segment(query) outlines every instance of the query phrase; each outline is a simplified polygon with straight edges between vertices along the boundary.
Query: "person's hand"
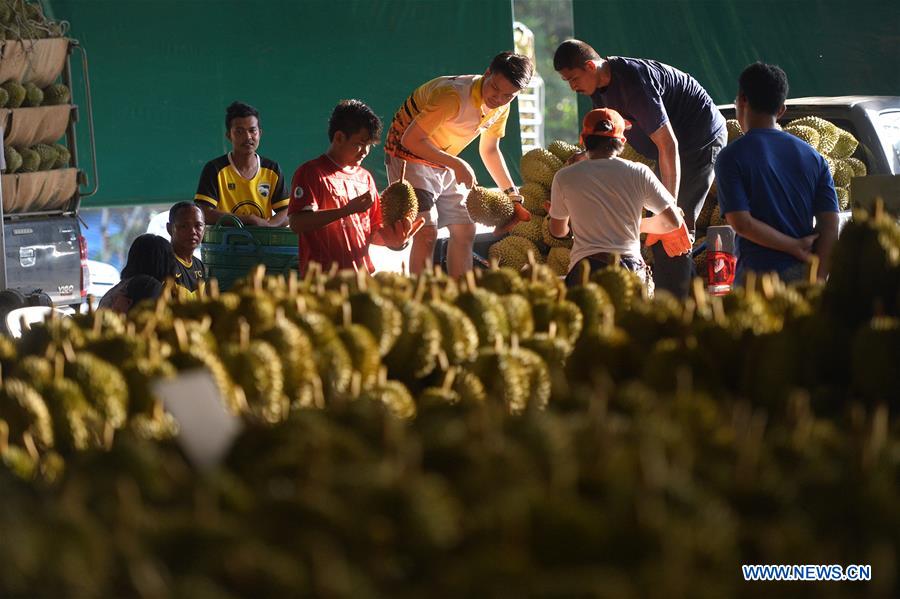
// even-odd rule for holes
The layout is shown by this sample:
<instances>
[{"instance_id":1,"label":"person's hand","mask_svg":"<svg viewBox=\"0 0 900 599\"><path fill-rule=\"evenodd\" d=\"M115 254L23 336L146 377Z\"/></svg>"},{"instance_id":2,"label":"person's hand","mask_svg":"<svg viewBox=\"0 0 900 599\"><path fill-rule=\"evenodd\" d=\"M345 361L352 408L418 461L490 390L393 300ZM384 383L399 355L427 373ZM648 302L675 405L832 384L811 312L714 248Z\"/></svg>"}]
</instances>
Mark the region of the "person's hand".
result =
<instances>
[{"instance_id":1,"label":"person's hand","mask_svg":"<svg viewBox=\"0 0 900 599\"><path fill-rule=\"evenodd\" d=\"M527 222L531 220L531 214L524 207L522 203L518 201L513 201L514 212L512 218L507 223L495 227L493 233L496 237L507 233L520 222Z\"/></svg>"},{"instance_id":2,"label":"person's hand","mask_svg":"<svg viewBox=\"0 0 900 599\"><path fill-rule=\"evenodd\" d=\"M648 248L661 240L664 249L669 257L676 257L690 252L692 248L692 240L687 228L686 223L682 222L682 225L677 229L665 234L648 234L645 243Z\"/></svg>"},{"instance_id":3,"label":"person's hand","mask_svg":"<svg viewBox=\"0 0 900 599\"><path fill-rule=\"evenodd\" d=\"M418 232L424 224L424 217L419 217L413 221L404 217L391 225L383 226L380 230L380 235L386 247L395 251L399 251L403 249L408 240Z\"/></svg>"},{"instance_id":4,"label":"person's hand","mask_svg":"<svg viewBox=\"0 0 900 599\"><path fill-rule=\"evenodd\" d=\"M345 206L345 210L348 215L367 211L374 204L374 199L370 191L368 191L361 195L349 200Z\"/></svg>"},{"instance_id":5,"label":"person's hand","mask_svg":"<svg viewBox=\"0 0 900 599\"><path fill-rule=\"evenodd\" d=\"M819 235L820 234L814 234L796 239L795 247L792 255L799 260L803 262L809 262L814 254L813 249L814 244Z\"/></svg>"},{"instance_id":6,"label":"person's hand","mask_svg":"<svg viewBox=\"0 0 900 599\"><path fill-rule=\"evenodd\" d=\"M239 218L246 225L250 226L265 227L269 226L269 222L265 219L261 217L254 215L246 215Z\"/></svg>"},{"instance_id":7,"label":"person's hand","mask_svg":"<svg viewBox=\"0 0 900 599\"><path fill-rule=\"evenodd\" d=\"M584 160L588 159L588 155L586 150L580 150L571 156L565 161L564 166L568 166Z\"/></svg>"},{"instance_id":8,"label":"person's hand","mask_svg":"<svg viewBox=\"0 0 900 599\"><path fill-rule=\"evenodd\" d=\"M465 161L461 159L457 159L453 166L450 167L454 173L457 183L465 186L466 188L471 189L476 183L476 179L474 171L470 165Z\"/></svg>"}]
</instances>

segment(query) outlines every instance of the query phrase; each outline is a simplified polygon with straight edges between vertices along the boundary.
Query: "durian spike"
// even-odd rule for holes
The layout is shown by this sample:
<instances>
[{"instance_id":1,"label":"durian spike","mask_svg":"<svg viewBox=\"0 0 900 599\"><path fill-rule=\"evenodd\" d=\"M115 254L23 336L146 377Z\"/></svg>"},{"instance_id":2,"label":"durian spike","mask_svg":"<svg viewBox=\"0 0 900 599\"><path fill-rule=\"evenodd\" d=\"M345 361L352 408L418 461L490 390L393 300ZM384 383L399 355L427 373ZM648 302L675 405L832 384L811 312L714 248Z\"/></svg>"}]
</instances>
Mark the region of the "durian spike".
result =
<instances>
[{"instance_id":1,"label":"durian spike","mask_svg":"<svg viewBox=\"0 0 900 599\"><path fill-rule=\"evenodd\" d=\"M220 289L218 281L215 277L209 281L209 295L211 299L215 300L219 298L220 294Z\"/></svg>"},{"instance_id":2,"label":"durian spike","mask_svg":"<svg viewBox=\"0 0 900 599\"><path fill-rule=\"evenodd\" d=\"M772 273L766 273L761 276L760 282L763 296L768 300L772 300L775 295L776 288L775 277Z\"/></svg>"},{"instance_id":3,"label":"durian spike","mask_svg":"<svg viewBox=\"0 0 900 599\"><path fill-rule=\"evenodd\" d=\"M173 323L173 327L180 351L185 352L189 351L189 339L184 322L180 319L175 319Z\"/></svg>"},{"instance_id":4,"label":"durian spike","mask_svg":"<svg viewBox=\"0 0 900 599\"><path fill-rule=\"evenodd\" d=\"M809 261L809 270L808 279L810 284L815 284L818 280L818 273L820 260L817 254L811 254Z\"/></svg>"},{"instance_id":5,"label":"durian spike","mask_svg":"<svg viewBox=\"0 0 900 599\"><path fill-rule=\"evenodd\" d=\"M697 277L693 279L693 297L696 304L697 308L703 312L707 311L708 303L706 288L701 278Z\"/></svg>"},{"instance_id":6,"label":"durian spike","mask_svg":"<svg viewBox=\"0 0 900 599\"><path fill-rule=\"evenodd\" d=\"M263 282L265 275L266 270L264 265L260 264L255 266L252 273L252 282L253 290L258 293L262 291L263 286Z\"/></svg>"},{"instance_id":7,"label":"durian spike","mask_svg":"<svg viewBox=\"0 0 900 599\"><path fill-rule=\"evenodd\" d=\"M65 361L65 357L61 353L57 353L53 358L54 370L54 376L57 380L62 379L64 375Z\"/></svg>"},{"instance_id":8,"label":"durian spike","mask_svg":"<svg viewBox=\"0 0 900 599\"><path fill-rule=\"evenodd\" d=\"M75 352L71 342L69 339L64 339L62 343L62 347L66 360L70 362L74 362L76 358Z\"/></svg>"},{"instance_id":9,"label":"durian spike","mask_svg":"<svg viewBox=\"0 0 900 599\"><path fill-rule=\"evenodd\" d=\"M40 457L40 455L35 444L32 436L29 431L22 432L22 439L23 445L30 456L33 460L38 461Z\"/></svg>"},{"instance_id":10,"label":"durian spike","mask_svg":"<svg viewBox=\"0 0 900 599\"><path fill-rule=\"evenodd\" d=\"M342 304L342 309L343 325L349 328L352 323L352 309L351 305L349 301L345 300Z\"/></svg>"},{"instance_id":11,"label":"durian spike","mask_svg":"<svg viewBox=\"0 0 900 599\"><path fill-rule=\"evenodd\" d=\"M458 372L458 368L454 367L447 369L442 385L442 389L445 391L450 391L452 388L456 378Z\"/></svg>"},{"instance_id":12,"label":"durian spike","mask_svg":"<svg viewBox=\"0 0 900 599\"><path fill-rule=\"evenodd\" d=\"M239 345L242 351L247 351L249 347L250 339L250 326L246 319L240 316L239 321Z\"/></svg>"},{"instance_id":13,"label":"durian spike","mask_svg":"<svg viewBox=\"0 0 900 599\"><path fill-rule=\"evenodd\" d=\"M8 448L9 428L7 422L1 419L0 420L0 454L5 453Z\"/></svg>"}]
</instances>

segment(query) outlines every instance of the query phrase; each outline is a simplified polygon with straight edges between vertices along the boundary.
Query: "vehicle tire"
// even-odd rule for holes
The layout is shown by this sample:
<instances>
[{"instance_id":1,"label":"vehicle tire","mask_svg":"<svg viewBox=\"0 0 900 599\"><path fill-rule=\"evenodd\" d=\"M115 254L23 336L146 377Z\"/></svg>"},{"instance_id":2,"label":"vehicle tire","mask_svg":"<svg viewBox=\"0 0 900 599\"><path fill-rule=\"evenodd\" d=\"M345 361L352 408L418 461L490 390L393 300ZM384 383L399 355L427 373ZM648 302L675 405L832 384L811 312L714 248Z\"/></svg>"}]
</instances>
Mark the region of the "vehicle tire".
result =
<instances>
[{"instance_id":1,"label":"vehicle tire","mask_svg":"<svg viewBox=\"0 0 900 599\"><path fill-rule=\"evenodd\" d=\"M5 334L9 334L6 324L6 318L9 312L16 309L24 307L27 303L24 295L16 289L7 289L0 292L0 329Z\"/></svg>"},{"instance_id":2,"label":"vehicle tire","mask_svg":"<svg viewBox=\"0 0 900 599\"><path fill-rule=\"evenodd\" d=\"M53 301L47 293L40 291L27 295L26 302L27 306L38 306L53 307Z\"/></svg>"}]
</instances>

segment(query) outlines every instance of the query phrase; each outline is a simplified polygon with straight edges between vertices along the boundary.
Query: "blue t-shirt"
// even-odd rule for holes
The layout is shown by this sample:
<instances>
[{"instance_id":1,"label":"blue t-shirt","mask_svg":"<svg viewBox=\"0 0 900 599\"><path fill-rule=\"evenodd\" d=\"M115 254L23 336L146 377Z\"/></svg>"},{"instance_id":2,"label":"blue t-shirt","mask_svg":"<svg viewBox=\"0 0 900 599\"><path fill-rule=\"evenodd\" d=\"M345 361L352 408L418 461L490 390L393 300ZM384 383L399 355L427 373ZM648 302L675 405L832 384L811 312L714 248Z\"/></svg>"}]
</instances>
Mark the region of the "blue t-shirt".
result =
<instances>
[{"instance_id":1,"label":"blue t-shirt","mask_svg":"<svg viewBox=\"0 0 900 599\"><path fill-rule=\"evenodd\" d=\"M625 134L629 142L639 153L656 160L658 154L657 147L648 136L670 121L681 153L703 148L715 139L725 126L725 120L706 91L692 76L668 65L652 60L617 57L608 57L612 79L607 87L598 89L591 96L594 108L611 108L617 111L634 126Z\"/></svg>"},{"instance_id":2,"label":"blue t-shirt","mask_svg":"<svg viewBox=\"0 0 900 599\"><path fill-rule=\"evenodd\" d=\"M776 129L752 129L747 133L721 150L715 165L718 201L723 218L728 212L749 211L752 217L765 223L788 236L798 238L814 234L813 217L818 212L838 212L838 203L831 174L823 157L807 143L792 135ZM764 247L738 236L738 278L745 270L782 272L802 263L786 253Z\"/></svg>"}]
</instances>

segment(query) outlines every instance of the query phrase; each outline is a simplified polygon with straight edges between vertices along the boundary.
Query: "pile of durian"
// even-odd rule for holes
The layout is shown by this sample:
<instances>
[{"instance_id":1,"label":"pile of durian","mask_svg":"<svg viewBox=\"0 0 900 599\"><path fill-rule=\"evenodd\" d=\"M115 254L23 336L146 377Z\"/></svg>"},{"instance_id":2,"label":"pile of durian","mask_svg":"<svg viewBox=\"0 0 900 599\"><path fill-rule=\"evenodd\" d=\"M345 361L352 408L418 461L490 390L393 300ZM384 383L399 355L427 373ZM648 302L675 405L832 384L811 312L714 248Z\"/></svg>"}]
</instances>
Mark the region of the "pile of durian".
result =
<instances>
[{"instance_id":1,"label":"pile of durian","mask_svg":"<svg viewBox=\"0 0 900 599\"><path fill-rule=\"evenodd\" d=\"M4 145L4 154L7 168L3 169L3 174L23 173L65 168L70 166L71 154L66 146L62 144L45 144L41 143L25 148L17 148L8 145Z\"/></svg>"},{"instance_id":2,"label":"pile of durian","mask_svg":"<svg viewBox=\"0 0 900 599\"><path fill-rule=\"evenodd\" d=\"M46 18L41 3L24 0L0 0L0 40L30 40L65 37L69 27L68 21L54 21Z\"/></svg>"},{"instance_id":3,"label":"pile of durian","mask_svg":"<svg viewBox=\"0 0 900 599\"><path fill-rule=\"evenodd\" d=\"M125 319L103 311L34 326L20 341L0 341L0 456L0 531L0 596L421 596L437 590L448 596L736 596L746 588L738 573L741 563L864 563L873 567L872 596L895 596L900 464L900 374L900 225L888 217L858 214L841 235L829 284L787 285L765 276L723 298L708 296L701 283L683 304L662 292L648 300L631 272L615 267L599 271L567 291L550 268L532 259L522 272L500 266L454 281L436 270L418 277L312 270L303 278L266 277L260 270L225 294L212 285L194 300L174 294L135 308ZM227 407L248 423L223 464L198 472L176 446L177 424L152 393L152 381L198 367L210 370ZM809 594L834 597L846 590L841 584L808 584Z\"/></svg>"},{"instance_id":4,"label":"pile of durian","mask_svg":"<svg viewBox=\"0 0 900 599\"><path fill-rule=\"evenodd\" d=\"M70 89L62 83L54 83L42 88L31 82L21 83L14 80L9 80L0 85L0 108L8 108L13 109L23 107L31 107L61 105L68 103L71 97Z\"/></svg>"}]
</instances>

